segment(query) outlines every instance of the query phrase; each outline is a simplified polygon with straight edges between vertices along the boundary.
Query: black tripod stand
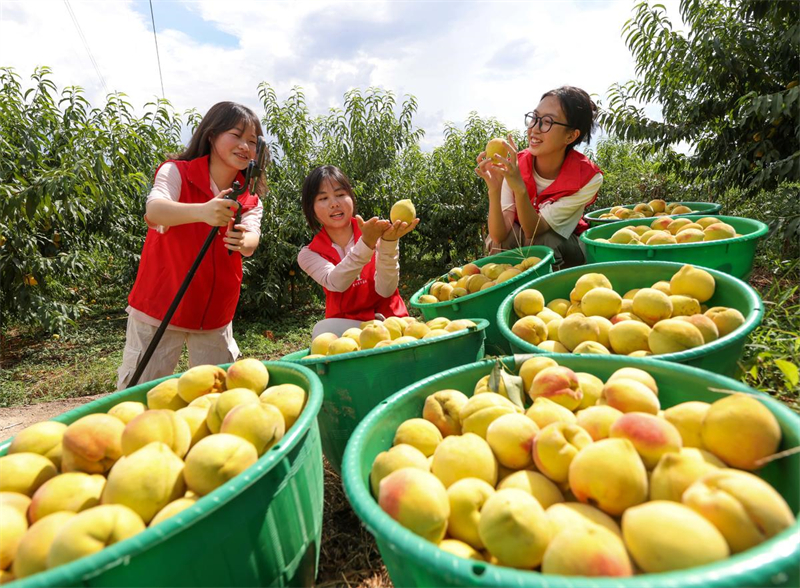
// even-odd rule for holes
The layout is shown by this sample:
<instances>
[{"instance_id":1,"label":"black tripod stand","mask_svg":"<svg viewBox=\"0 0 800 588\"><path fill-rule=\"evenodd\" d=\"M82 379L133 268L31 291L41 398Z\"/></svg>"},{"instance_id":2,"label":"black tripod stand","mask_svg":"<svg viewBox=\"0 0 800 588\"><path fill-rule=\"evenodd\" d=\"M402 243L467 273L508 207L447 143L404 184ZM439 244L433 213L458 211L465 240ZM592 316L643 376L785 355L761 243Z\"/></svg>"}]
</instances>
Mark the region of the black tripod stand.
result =
<instances>
[{"instance_id":1,"label":"black tripod stand","mask_svg":"<svg viewBox=\"0 0 800 588\"><path fill-rule=\"evenodd\" d=\"M210 232L166 313L160 325L147 348L128 384L127 388L135 386L144 371L192 280L199 266L213 242L219 227L211 227ZM263 172L266 166L267 151L266 142L262 137L258 137L256 152L256 159L250 161L246 170L244 187L234 181L232 192L224 197L231 200L237 204L236 218L231 220L228 226L228 230L232 229L234 225L241 223L241 207L238 203L238 198L245 193L252 193L257 179ZM229 255L233 253L230 249Z\"/></svg>"}]
</instances>

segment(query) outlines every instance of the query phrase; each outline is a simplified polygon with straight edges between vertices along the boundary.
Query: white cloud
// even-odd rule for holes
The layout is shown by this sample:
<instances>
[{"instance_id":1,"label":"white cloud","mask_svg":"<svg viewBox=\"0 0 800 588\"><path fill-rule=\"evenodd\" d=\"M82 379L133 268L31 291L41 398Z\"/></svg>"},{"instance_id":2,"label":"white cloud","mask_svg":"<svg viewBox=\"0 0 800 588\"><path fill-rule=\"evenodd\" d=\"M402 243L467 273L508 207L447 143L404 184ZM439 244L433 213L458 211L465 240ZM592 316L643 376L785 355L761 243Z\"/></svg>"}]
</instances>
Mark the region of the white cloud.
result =
<instances>
[{"instance_id":1,"label":"white cloud","mask_svg":"<svg viewBox=\"0 0 800 588\"><path fill-rule=\"evenodd\" d=\"M422 147L429 149L440 143L444 121L462 123L473 109L483 117L494 116L510 127L521 128L523 113L532 109L543 92L564 84L576 85L602 97L612 83L633 78L633 62L621 36L622 24L633 14L631 1L425 2L242 1L235 3L209 0L187 3L187 8L238 40L238 46L222 47L186 32L159 26L159 0L154 5L166 95L179 110L195 106L202 113L218 100L236 100L261 111L256 88L261 81L269 82L283 100L295 84L302 87L313 114L325 113L331 106L341 106L343 93L350 88L377 85L394 92L400 98L406 93L415 95L420 103L416 123L427 131ZM63 0L14 1L0 0L0 66L12 66L26 79L37 65L51 65L57 85L83 85L92 104L102 104L105 92L88 57ZM150 21L127 0L69 1L109 89L124 91L137 109L161 93ZM676 15L677 0L670 0L670 15Z\"/></svg>"}]
</instances>

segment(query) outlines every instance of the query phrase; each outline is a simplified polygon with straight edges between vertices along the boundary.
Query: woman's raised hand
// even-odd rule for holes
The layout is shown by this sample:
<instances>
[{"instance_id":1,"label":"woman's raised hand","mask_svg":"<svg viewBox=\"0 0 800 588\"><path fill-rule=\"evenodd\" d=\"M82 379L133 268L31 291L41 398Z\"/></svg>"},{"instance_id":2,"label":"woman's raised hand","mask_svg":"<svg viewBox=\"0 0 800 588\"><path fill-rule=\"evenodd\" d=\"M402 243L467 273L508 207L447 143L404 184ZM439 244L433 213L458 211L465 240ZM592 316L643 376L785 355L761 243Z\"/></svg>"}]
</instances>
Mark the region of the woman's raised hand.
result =
<instances>
[{"instance_id":1,"label":"woman's raised hand","mask_svg":"<svg viewBox=\"0 0 800 588\"><path fill-rule=\"evenodd\" d=\"M495 164L494 170L512 186L522 181L518 165L518 149L513 139L513 135L509 133L506 140L503 144L508 153L508 157L504 157L498 154L494 155L493 163Z\"/></svg>"},{"instance_id":2,"label":"woman's raised hand","mask_svg":"<svg viewBox=\"0 0 800 588\"><path fill-rule=\"evenodd\" d=\"M356 215L357 222L362 234L361 238L367 246L369 246L373 250L378 240L391 225L390 221L376 217L373 217L366 221L359 215Z\"/></svg>"},{"instance_id":3,"label":"woman's raised hand","mask_svg":"<svg viewBox=\"0 0 800 588\"><path fill-rule=\"evenodd\" d=\"M482 151L476 159L478 165L475 169L476 174L484 180L490 191L494 189L499 192L502 184L503 178L494 162L486 157L486 152Z\"/></svg>"},{"instance_id":4,"label":"woman's raised hand","mask_svg":"<svg viewBox=\"0 0 800 588\"><path fill-rule=\"evenodd\" d=\"M414 230L421 220L419 218L415 218L410 224L399 220L394 222L383 234L380 238L384 241L395 241Z\"/></svg>"},{"instance_id":5,"label":"woman's raised hand","mask_svg":"<svg viewBox=\"0 0 800 588\"><path fill-rule=\"evenodd\" d=\"M226 226L234 216L236 211L240 205L238 202L223 198L228 194L232 192L232 188L222 191L215 197L200 206L200 220L211 226Z\"/></svg>"}]
</instances>

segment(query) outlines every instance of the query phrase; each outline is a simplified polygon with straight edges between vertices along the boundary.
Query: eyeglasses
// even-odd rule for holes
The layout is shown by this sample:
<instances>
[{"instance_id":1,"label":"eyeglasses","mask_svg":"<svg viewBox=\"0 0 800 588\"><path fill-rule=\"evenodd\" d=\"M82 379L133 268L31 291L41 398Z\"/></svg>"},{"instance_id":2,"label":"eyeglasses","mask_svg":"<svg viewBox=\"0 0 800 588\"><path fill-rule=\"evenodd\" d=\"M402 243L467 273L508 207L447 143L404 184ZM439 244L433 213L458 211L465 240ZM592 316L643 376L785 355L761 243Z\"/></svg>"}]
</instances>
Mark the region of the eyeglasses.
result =
<instances>
[{"instance_id":1,"label":"eyeglasses","mask_svg":"<svg viewBox=\"0 0 800 588\"><path fill-rule=\"evenodd\" d=\"M549 132L553 125L563 126L568 128L572 128L570 125L553 120L552 116L547 115L543 117L538 116L534 112L525 113L525 120L526 128L530 128L534 126L538 125L540 132L545 133Z\"/></svg>"}]
</instances>

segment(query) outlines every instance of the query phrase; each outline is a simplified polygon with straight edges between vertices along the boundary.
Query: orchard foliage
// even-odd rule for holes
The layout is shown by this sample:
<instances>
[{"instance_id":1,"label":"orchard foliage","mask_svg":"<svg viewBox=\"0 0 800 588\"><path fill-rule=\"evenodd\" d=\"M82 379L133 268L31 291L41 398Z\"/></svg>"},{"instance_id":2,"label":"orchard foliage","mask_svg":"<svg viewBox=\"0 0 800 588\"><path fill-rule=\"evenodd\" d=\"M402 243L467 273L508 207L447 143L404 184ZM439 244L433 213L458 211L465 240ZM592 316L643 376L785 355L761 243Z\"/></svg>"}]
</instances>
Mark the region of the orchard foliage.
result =
<instances>
[{"instance_id":1,"label":"orchard foliage","mask_svg":"<svg viewBox=\"0 0 800 588\"><path fill-rule=\"evenodd\" d=\"M148 104L139 118L123 94L111 94L102 108L91 107L79 87L66 87L59 93L45 67L34 71L32 88L24 91L19 76L10 69L0 69L0 284L0 319L5 327L11 320L40 326L49 331L62 331L103 295L120 308L135 276L146 231L143 214L155 167L171 153L179 152L182 125L195 130L202 116L194 109L178 116L166 100ZM427 155L418 146L424 132L412 124L418 102L409 95L399 104L393 93L373 88L346 92L342 107L317 116L310 112L301 89L295 88L283 102L266 82L257 88L273 160L268 172L269 193L261 195L264 206L261 243L256 255L244 262L244 283L239 312L270 316L285 311L288 305L321 298L321 291L296 265L297 252L313 238L300 208L302 180L315 165L336 164L351 178L360 215L387 217L394 201L411 197L423 222L419 230L403 239L403 263L431 253L443 263L461 263L479 256L488 203L482 181L473 172L476 157L490 137L507 131L496 122L471 115L463 131L448 126L445 143Z\"/></svg>"},{"instance_id":2,"label":"orchard foliage","mask_svg":"<svg viewBox=\"0 0 800 588\"><path fill-rule=\"evenodd\" d=\"M708 194L716 196L733 186L744 186L750 193L777 187L782 181L800 180L800 18L797 2L769 2L761 0L680 0L680 14L687 28L686 32L674 30L663 6L646 0L635 7L633 17L624 25L623 34L636 63L636 79L610 87L608 107L601 113L601 124L620 138L641 143L654 150L660 150L679 165L682 158L667 149L686 142L694 149L684 165L678 166L690 180L705 187ZM661 104L663 120L655 120L647 116L640 104Z\"/></svg>"},{"instance_id":3,"label":"orchard foliage","mask_svg":"<svg viewBox=\"0 0 800 588\"><path fill-rule=\"evenodd\" d=\"M143 241L144 194L155 167L168 151L178 149L181 123L164 101L148 104L142 117L135 116L124 94L110 94L104 108L92 108L79 87L66 87L59 94L46 68L38 68L32 76L33 86L24 91L18 75L3 67L0 71L0 294L0 320L5 326L11 316L56 332L77 319L93 296L91 290L105 280L132 280ZM117 274L104 273L109 260L116 260Z\"/></svg>"}]
</instances>

